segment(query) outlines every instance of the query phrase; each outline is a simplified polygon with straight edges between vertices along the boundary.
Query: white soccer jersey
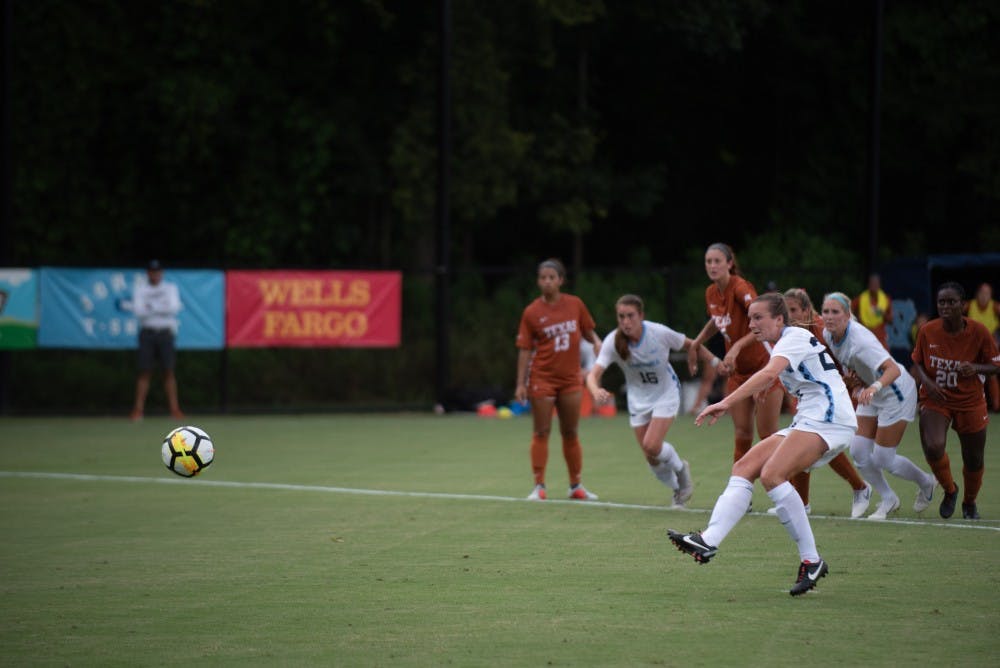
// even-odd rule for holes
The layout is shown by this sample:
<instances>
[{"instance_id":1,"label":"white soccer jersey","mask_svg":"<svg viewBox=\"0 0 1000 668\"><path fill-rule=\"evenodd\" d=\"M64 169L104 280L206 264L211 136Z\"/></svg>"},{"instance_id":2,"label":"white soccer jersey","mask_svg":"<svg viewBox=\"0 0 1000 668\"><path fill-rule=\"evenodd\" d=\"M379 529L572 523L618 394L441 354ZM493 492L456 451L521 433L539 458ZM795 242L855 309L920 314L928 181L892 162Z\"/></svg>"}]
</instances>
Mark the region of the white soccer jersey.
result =
<instances>
[{"instance_id":1,"label":"white soccer jersey","mask_svg":"<svg viewBox=\"0 0 1000 668\"><path fill-rule=\"evenodd\" d=\"M846 368L853 370L866 385L870 385L880 378L879 368L887 359L899 367L900 375L893 383L882 388L873 398L872 405L885 406L901 403L909 396L916 396L917 388L912 376L896 362L871 331L857 322L848 322L844 336L840 342L835 341L830 331L824 329L824 338L837 359Z\"/></svg>"},{"instance_id":2,"label":"white soccer jersey","mask_svg":"<svg viewBox=\"0 0 1000 668\"><path fill-rule=\"evenodd\" d=\"M614 345L616 330L607 335L603 341L596 363L607 369L613 363L618 364L624 374L627 384L627 396L630 413L635 414L643 412L658 402L669 392L680 393L680 382L669 361L670 350L682 350L686 339L684 335L664 325L650 321L643 321L642 335L637 343L629 345L630 356L627 361L621 359Z\"/></svg>"},{"instance_id":3,"label":"white soccer jersey","mask_svg":"<svg viewBox=\"0 0 1000 668\"><path fill-rule=\"evenodd\" d=\"M796 419L803 418L846 426L855 429L857 425L853 406L842 378L826 348L810 331L800 327L786 326L777 342L773 346L767 346L772 357L779 356L787 359L790 364L778 375L786 390L798 399Z\"/></svg>"}]
</instances>

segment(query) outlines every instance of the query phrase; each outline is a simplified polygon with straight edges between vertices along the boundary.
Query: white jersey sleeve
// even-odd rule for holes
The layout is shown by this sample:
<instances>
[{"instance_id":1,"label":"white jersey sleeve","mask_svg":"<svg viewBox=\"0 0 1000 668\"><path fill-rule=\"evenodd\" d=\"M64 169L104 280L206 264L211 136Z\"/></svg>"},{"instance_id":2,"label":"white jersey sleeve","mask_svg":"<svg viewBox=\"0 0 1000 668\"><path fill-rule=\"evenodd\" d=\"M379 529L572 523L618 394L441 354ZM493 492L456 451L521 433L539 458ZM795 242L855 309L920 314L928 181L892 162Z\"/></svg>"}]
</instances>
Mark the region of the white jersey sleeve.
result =
<instances>
[{"instance_id":1,"label":"white jersey sleeve","mask_svg":"<svg viewBox=\"0 0 1000 668\"><path fill-rule=\"evenodd\" d=\"M596 360L595 357L593 342L581 338L580 345L581 368L586 374L594 365Z\"/></svg>"},{"instance_id":2,"label":"white jersey sleeve","mask_svg":"<svg viewBox=\"0 0 1000 668\"><path fill-rule=\"evenodd\" d=\"M605 369L609 368L612 364L620 364L621 360L615 348L615 337L617 330L614 330L603 338L600 351L594 363L599 365Z\"/></svg>"}]
</instances>

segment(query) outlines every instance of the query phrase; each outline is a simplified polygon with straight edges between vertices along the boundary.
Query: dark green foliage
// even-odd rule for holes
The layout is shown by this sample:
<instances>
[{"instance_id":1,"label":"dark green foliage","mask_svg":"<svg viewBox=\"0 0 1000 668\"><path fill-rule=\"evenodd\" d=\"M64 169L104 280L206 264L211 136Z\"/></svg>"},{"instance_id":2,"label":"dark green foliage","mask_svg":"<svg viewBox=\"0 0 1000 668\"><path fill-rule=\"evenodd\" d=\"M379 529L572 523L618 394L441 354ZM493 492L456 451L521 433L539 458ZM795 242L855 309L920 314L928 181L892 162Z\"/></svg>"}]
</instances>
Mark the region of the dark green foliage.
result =
<instances>
[{"instance_id":1,"label":"dark green foliage","mask_svg":"<svg viewBox=\"0 0 1000 668\"><path fill-rule=\"evenodd\" d=\"M440 49L438 3L403 0L330 1L184 0L156 3L93 0L86 3L12 2L9 72L10 216L0 226L0 265L135 266L155 255L175 266L237 268L391 268L405 271L404 346L398 351L251 351L231 353L228 388L232 405L428 400L433 355ZM450 208L454 300L451 333L453 382L509 386L513 375L513 336L519 312L534 293L532 268L542 257L561 256L604 330L612 325L611 303L622 292L639 292L648 302L651 315L694 335L704 319L702 253L713 240L732 243L757 288L804 286L815 299L831 289L856 291L867 268L872 3L717 0L685 4L650 0L453 0L452 9ZM878 258L998 248L1000 124L1000 5L983 0L885 3ZM13 364L19 407L48 408L70 393L84 405L128 405L129 375L113 354L50 353L22 354ZM181 375L201 389L184 391L194 405L218 403L220 356L208 355ZM36 375L56 384L70 369L93 382L84 393L68 378L62 392L47 393Z\"/></svg>"}]
</instances>

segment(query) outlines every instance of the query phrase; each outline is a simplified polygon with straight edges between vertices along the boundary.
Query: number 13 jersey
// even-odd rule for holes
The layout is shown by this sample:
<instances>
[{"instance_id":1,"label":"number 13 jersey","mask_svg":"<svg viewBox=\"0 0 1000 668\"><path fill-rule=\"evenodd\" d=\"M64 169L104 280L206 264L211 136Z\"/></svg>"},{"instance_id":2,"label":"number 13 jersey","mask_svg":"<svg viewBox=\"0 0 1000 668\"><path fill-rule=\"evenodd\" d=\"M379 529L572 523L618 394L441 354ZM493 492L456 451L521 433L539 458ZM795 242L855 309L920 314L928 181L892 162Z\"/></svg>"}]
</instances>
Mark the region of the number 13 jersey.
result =
<instances>
[{"instance_id":1,"label":"number 13 jersey","mask_svg":"<svg viewBox=\"0 0 1000 668\"><path fill-rule=\"evenodd\" d=\"M581 369L580 341L582 336L589 337L595 326L595 322L582 300L573 295L561 293L555 303L549 304L541 297L536 298L523 311L516 341L516 348L534 351L529 371L531 382L543 381L557 386L579 384Z\"/></svg>"}]
</instances>

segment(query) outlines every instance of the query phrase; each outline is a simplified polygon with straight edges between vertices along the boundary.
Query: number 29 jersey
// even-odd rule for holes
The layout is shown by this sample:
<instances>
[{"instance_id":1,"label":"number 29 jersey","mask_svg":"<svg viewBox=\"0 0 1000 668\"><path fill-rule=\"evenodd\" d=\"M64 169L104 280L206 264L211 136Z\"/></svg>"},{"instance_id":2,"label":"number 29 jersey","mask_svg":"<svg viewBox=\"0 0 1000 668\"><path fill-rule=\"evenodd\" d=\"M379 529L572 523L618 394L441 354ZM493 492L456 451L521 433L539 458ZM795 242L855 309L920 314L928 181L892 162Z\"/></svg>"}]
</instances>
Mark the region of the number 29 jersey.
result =
<instances>
[{"instance_id":1,"label":"number 29 jersey","mask_svg":"<svg viewBox=\"0 0 1000 668\"><path fill-rule=\"evenodd\" d=\"M856 429L857 425L854 408L843 380L825 345L811 331L795 326L786 326L777 342L772 346L767 346L772 357L779 356L788 360L788 364L779 375L780 380L788 392L798 399L796 417L840 425Z\"/></svg>"}]
</instances>

